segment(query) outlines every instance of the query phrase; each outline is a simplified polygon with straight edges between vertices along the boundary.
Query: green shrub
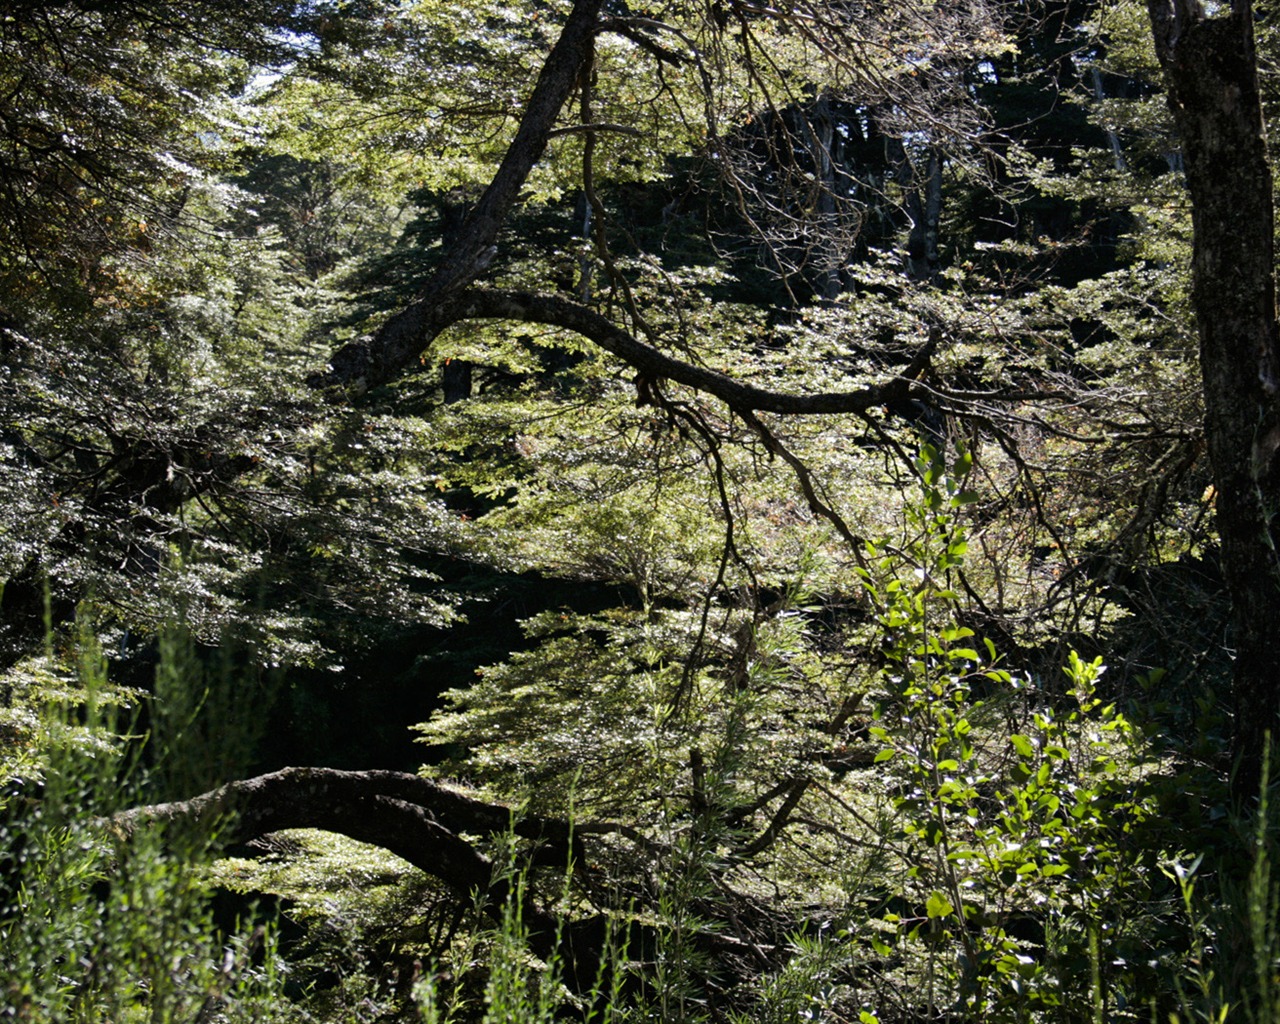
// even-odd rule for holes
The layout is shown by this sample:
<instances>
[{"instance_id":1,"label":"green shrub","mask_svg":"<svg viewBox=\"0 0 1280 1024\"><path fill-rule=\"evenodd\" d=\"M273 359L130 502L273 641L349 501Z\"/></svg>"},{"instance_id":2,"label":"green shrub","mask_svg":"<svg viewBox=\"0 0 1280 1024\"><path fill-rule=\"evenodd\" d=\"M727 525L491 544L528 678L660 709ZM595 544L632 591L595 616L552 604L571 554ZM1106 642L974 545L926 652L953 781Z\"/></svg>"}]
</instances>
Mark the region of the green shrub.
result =
<instances>
[{"instance_id":1,"label":"green shrub","mask_svg":"<svg viewBox=\"0 0 1280 1024\"><path fill-rule=\"evenodd\" d=\"M7 854L0 889L0 962L6 967L0 989L1 1015L31 1022L179 1022L289 1019L292 1011L276 997L282 981L274 938L262 928L221 936L213 920L206 869L214 836L158 827L126 833L114 825L111 814L156 792L155 786L198 777L207 770L218 728L201 717L224 699L214 692L228 682L206 683L195 669L189 646L175 636L165 642L150 717L154 727L149 747L132 727L143 694L113 686L91 630L82 627L70 656L61 663L50 655L26 666L9 681L33 721L22 748L5 765L9 781L0 809L0 850Z\"/></svg>"}]
</instances>

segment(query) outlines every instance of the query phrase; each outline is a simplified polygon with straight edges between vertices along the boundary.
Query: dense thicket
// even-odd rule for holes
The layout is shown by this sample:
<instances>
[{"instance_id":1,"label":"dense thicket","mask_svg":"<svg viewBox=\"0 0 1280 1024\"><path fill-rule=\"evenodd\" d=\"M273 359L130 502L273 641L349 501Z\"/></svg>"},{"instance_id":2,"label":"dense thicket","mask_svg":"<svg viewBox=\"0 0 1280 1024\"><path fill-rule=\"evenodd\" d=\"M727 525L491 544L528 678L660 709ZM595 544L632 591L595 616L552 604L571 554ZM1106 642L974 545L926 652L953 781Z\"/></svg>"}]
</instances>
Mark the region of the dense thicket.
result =
<instances>
[{"instance_id":1,"label":"dense thicket","mask_svg":"<svg viewBox=\"0 0 1280 1024\"><path fill-rule=\"evenodd\" d=\"M0 827L0 997L20 1019L384 1019L1091 1020L1271 1014L1274 947L1265 750L1278 707L1271 689L1272 193L1262 119L1273 33L1251 10L1084 2L955 4L551 3L210 3L27 3L0 10L0 484L3 488L1 735L7 744Z\"/></svg>"}]
</instances>

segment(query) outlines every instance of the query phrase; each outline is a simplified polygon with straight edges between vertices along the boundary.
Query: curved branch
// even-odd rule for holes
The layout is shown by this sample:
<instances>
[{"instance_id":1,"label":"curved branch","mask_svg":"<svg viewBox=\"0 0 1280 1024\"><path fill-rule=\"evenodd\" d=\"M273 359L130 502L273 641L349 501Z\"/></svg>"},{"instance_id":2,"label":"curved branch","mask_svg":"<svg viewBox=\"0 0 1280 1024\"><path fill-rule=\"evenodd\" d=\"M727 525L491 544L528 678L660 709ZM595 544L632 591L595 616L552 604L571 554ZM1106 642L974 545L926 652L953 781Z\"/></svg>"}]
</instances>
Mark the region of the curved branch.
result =
<instances>
[{"instance_id":1,"label":"curved branch","mask_svg":"<svg viewBox=\"0 0 1280 1024\"><path fill-rule=\"evenodd\" d=\"M668 379L722 399L736 412L770 412L785 415L805 415L864 412L875 407L908 399L924 393L922 386L915 380L900 376L882 384L852 391L797 395L756 387L719 372L680 361L641 341L594 310L560 296L510 290L475 288L462 297L454 314L457 319L505 319L540 323L573 331L628 363L647 379Z\"/></svg>"},{"instance_id":2,"label":"curved branch","mask_svg":"<svg viewBox=\"0 0 1280 1024\"><path fill-rule=\"evenodd\" d=\"M518 899L530 951L541 958L559 957L566 985L577 992L589 992L599 984L611 953L609 918L601 913L577 920L540 907L523 887L512 885L509 876L461 835L494 835L509 831L540 841L544 863L585 866L584 852L566 821L535 816L516 817L509 807L477 799L418 776L390 771L348 771L327 768L293 767L235 782L189 799L133 808L113 816L105 824L126 836L151 825L172 823L208 831L225 847L288 828L319 828L384 848L451 887L464 900L474 899L486 913L498 920L509 900ZM623 929L622 946L654 948L660 926L632 919L613 923ZM692 937L697 946L720 957L741 955L741 943L706 928ZM619 832L648 847L651 842L624 826L587 825L584 832ZM763 927L768 915L750 923Z\"/></svg>"},{"instance_id":3,"label":"curved branch","mask_svg":"<svg viewBox=\"0 0 1280 1024\"><path fill-rule=\"evenodd\" d=\"M508 895L504 882L495 878L494 864L460 834L496 834L509 831L541 842L540 862L582 863L582 851L566 822L534 816L519 818L507 807L481 801L420 777L392 771L345 771L327 768L289 767L272 773L233 782L190 799L134 808L114 816L112 825L126 834L151 824L175 822L217 830L219 844L232 845L288 828L319 828L382 847L450 886L464 898L479 892L489 906L499 905ZM530 923L551 926L551 919L534 911Z\"/></svg>"},{"instance_id":4,"label":"curved branch","mask_svg":"<svg viewBox=\"0 0 1280 1024\"><path fill-rule=\"evenodd\" d=\"M739 850L735 851L735 855L745 860L757 855L772 846L786 826L793 812L809 788L810 779L798 779L788 783L785 790L785 798L762 832Z\"/></svg>"}]
</instances>

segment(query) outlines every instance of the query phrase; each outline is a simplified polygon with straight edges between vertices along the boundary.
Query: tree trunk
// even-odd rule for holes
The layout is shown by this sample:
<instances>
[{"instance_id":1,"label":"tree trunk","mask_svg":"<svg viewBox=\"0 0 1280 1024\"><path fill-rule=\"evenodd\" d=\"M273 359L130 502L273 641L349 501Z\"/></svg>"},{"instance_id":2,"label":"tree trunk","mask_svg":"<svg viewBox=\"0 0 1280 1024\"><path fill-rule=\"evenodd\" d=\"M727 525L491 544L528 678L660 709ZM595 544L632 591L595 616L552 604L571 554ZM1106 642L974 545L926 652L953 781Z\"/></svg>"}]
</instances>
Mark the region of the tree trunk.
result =
<instances>
[{"instance_id":1,"label":"tree trunk","mask_svg":"<svg viewBox=\"0 0 1280 1024\"><path fill-rule=\"evenodd\" d=\"M1147 0L1156 49L1167 78L1168 101L1180 135L1193 213L1193 301L1198 323L1207 444L1215 479L1222 565L1233 608L1235 721L1233 743L1237 765L1233 791L1242 800L1256 796L1269 732L1275 732L1280 715L1280 579L1277 561L1275 514L1280 511L1280 413L1273 241L1273 194L1258 81L1251 5L1245 0L1237 0L1229 14L1207 19L1198 0Z\"/></svg>"},{"instance_id":2,"label":"tree trunk","mask_svg":"<svg viewBox=\"0 0 1280 1024\"><path fill-rule=\"evenodd\" d=\"M901 139L893 138L886 143L895 179L907 190L902 206L909 225L904 255L904 268L908 279L918 282L934 282L941 266L938 244L942 204L943 166L941 154L936 147L930 147L923 172L913 161Z\"/></svg>"},{"instance_id":3,"label":"tree trunk","mask_svg":"<svg viewBox=\"0 0 1280 1024\"><path fill-rule=\"evenodd\" d=\"M366 391L390 382L415 363L439 333L465 315L460 303L463 291L486 269L495 252L500 228L517 203L528 176L546 149L555 121L578 82L581 70L590 53L604 0L575 0L558 38L544 62L513 139L488 187L467 217L434 274L413 302L385 322L375 335L350 342L334 353L327 370L310 378L312 385Z\"/></svg>"}]
</instances>

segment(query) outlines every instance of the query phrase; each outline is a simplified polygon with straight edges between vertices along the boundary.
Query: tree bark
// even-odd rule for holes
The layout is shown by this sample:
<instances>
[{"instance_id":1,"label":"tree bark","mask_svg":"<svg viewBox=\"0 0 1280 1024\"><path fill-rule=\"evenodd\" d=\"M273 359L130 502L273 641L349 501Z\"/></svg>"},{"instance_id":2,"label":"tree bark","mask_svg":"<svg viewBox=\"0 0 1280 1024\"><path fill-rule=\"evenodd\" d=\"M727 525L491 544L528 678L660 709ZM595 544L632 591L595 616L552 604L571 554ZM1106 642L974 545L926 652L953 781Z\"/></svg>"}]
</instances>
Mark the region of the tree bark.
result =
<instances>
[{"instance_id":1,"label":"tree bark","mask_svg":"<svg viewBox=\"0 0 1280 1024\"><path fill-rule=\"evenodd\" d=\"M1198 324L1207 445L1215 479L1222 566L1234 611L1234 792L1241 800L1256 797L1269 734L1275 732L1280 715L1280 573L1277 561L1277 514L1280 510L1280 387L1275 290L1273 189L1258 80L1251 4L1237 0L1228 14L1207 18L1198 0L1147 0L1157 53L1167 78L1168 102L1180 135L1193 214L1193 302Z\"/></svg>"}]
</instances>

